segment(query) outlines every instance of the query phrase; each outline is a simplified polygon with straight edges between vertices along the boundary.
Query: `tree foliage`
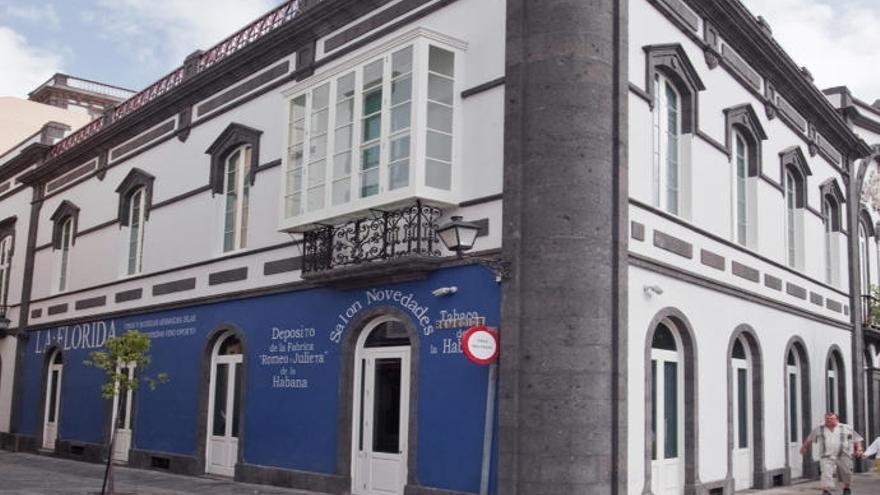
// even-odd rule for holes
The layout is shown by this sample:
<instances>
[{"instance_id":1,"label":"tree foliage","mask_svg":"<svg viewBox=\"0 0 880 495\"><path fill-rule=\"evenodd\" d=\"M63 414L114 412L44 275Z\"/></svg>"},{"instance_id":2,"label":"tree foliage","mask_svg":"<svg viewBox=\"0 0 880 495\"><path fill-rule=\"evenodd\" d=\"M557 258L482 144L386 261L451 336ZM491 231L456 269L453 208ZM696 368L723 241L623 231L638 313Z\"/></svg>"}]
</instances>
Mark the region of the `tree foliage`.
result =
<instances>
[{"instance_id":1,"label":"tree foliage","mask_svg":"<svg viewBox=\"0 0 880 495\"><path fill-rule=\"evenodd\" d=\"M124 394L129 390L136 391L141 381L147 384L150 390L154 390L157 384L168 382L168 377L166 373L159 373L154 377L149 376L145 372L151 361L149 353L151 342L148 336L137 330L131 330L120 336L113 337L106 340L104 350L90 352L90 358L84 364L104 371L108 380L101 387L102 396L106 399L113 399L117 393ZM134 368L138 372L129 377L128 368Z\"/></svg>"},{"instance_id":2,"label":"tree foliage","mask_svg":"<svg viewBox=\"0 0 880 495\"><path fill-rule=\"evenodd\" d=\"M880 212L880 174L873 165L866 174L863 184L860 198L862 203L870 206L875 212Z\"/></svg>"}]
</instances>

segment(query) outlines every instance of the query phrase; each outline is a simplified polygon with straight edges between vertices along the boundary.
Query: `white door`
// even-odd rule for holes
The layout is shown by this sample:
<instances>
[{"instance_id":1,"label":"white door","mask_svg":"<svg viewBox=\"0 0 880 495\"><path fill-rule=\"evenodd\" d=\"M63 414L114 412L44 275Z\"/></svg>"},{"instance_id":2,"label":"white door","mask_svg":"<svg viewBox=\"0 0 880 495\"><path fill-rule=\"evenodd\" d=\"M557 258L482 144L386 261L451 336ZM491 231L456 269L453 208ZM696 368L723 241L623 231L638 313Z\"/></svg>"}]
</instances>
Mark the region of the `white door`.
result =
<instances>
[{"instance_id":1,"label":"white door","mask_svg":"<svg viewBox=\"0 0 880 495\"><path fill-rule=\"evenodd\" d=\"M733 472L736 491L747 489L753 487L753 438L752 431L753 425L752 404L752 376L751 361L747 347L740 338L735 343L732 360L733 376L733 449L732 453L733 461Z\"/></svg>"},{"instance_id":2,"label":"white door","mask_svg":"<svg viewBox=\"0 0 880 495\"><path fill-rule=\"evenodd\" d=\"M239 416L240 408L239 399L242 359L240 342L235 336L230 335L219 338L212 357L211 376L209 394L209 406L206 457L206 473L233 477L238 456Z\"/></svg>"},{"instance_id":3,"label":"white door","mask_svg":"<svg viewBox=\"0 0 880 495\"><path fill-rule=\"evenodd\" d=\"M681 346L678 336L671 330L672 326L661 323L655 331L651 352L652 396L652 412L651 421L654 439L652 449L652 492L656 495L682 495L684 488L684 431L683 362L679 350Z\"/></svg>"},{"instance_id":4,"label":"white door","mask_svg":"<svg viewBox=\"0 0 880 495\"><path fill-rule=\"evenodd\" d=\"M113 455L114 460L126 464L128 460L132 434L131 427L131 409L133 391L128 390L120 397L118 393L114 396L113 409L115 432ZM134 366L129 366L121 370L121 372L127 374L130 380L134 378ZM121 397L122 405L119 402Z\"/></svg>"},{"instance_id":5,"label":"white door","mask_svg":"<svg viewBox=\"0 0 880 495\"><path fill-rule=\"evenodd\" d=\"M58 424L61 396L62 375L63 365L62 356L60 351L56 351L50 362L48 369L46 395L44 417L43 442L43 448L49 450L54 450L56 441L58 434Z\"/></svg>"},{"instance_id":6,"label":"white door","mask_svg":"<svg viewBox=\"0 0 880 495\"><path fill-rule=\"evenodd\" d=\"M787 434L789 454L789 464L792 478L799 478L803 476L803 458L800 452L803 428L802 407L803 394L802 387L800 363L796 353L791 350L787 359L788 415L788 424L789 430Z\"/></svg>"},{"instance_id":7,"label":"white door","mask_svg":"<svg viewBox=\"0 0 880 495\"><path fill-rule=\"evenodd\" d=\"M410 370L410 348L405 329L399 322L392 320L383 320L366 329L361 336L355 361L352 454L352 493L356 495L403 495L407 478L407 465Z\"/></svg>"}]
</instances>

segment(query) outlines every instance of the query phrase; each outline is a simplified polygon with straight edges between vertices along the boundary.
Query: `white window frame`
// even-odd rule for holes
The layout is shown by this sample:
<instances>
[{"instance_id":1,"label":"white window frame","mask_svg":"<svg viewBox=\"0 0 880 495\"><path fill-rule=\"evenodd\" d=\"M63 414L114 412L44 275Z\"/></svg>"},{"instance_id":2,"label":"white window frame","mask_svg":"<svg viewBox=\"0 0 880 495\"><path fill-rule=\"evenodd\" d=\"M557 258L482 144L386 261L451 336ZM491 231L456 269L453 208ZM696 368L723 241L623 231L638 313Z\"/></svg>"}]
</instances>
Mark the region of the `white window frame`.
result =
<instances>
[{"instance_id":1,"label":"white window frame","mask_svg":"<svg viewBox=\"0 0 880 495\"><path fill-rule=\"evenodd\" d=\"M831 199L826 196L822 200L822 211L824 242L825 280L828 285L838 285L839 269L839 262L838 241L834 227L835 218L838 213Z\"/></svg>"},{"instance_id":2,"label":"white window frame","mask_svg":"<svg viewBox=\"0 0 880 495\"><path fill-rule=\"evenodd\" d=\"M465 43L424 28L418 28L395 39L332 67L284 91L288 126L285 139L284 167L286 184L280 197L280 228L285 230L336 219L344 219L364 210L404 203L418 197L438 205L457 205L461 181L460 137L461 123L461 84L464 79L464 55ZM454 54L454 77L452 81L452 132L449 189L427 186L429 53L432 46ZM391 131L391 112L392 56L408 48L412 48L411 90L408 104L410 108L408 185L390 190L391 142L403 132ZM380 147L378 194L361 197L361 165L363 146L364 67L383 59ZM328 128L323 179L310 181L314 185L324 183L323 207L308 208L309 164L313 91L329 83L330 102L327 123ZM341 79L355 73L352 125L352 142L340 149L336 148L336 131L347 126L348 122L338 123L335 106L339 103L337 88ZM333 161L336 155L351 150L351 161L348 173L334 176ZM333 183L348 180L348 200L333 204ZM305 97L302 120L293 121L293 102ZM301 126L302 149L292 137L294 126ZM301 167L295 167L294 153L302 153Z\"/></svg>"},{"instance_id":3,"label":"white window frame","mask_svg":"<svg viewBox=\"0 0 880 495\"><path fill-rule=\"evenodd\" d=\"M741 131L733 130L733 139L734 199L733 203L734 217L734 239L739 245L748 246L751 240L749 233L751 227L750 222L750 206L748 185L749 177L749 158L750 144Z\"/></svg>"},{"instance_id":4,"label":"white window frame","mask_svg":"<svg viewBox=\"0 0 880 495\"><path fill-rule=\"evenodd\" d=\"M0 238L0 305L6 305L8 300L9 286L11 282L11 263L13 247L13 234L8 234Z\"/></svg>"},{"instance_id":5,"label":"white window frame","mask_svg":"<svg viewBox=\"0 0 880 495\"><path fill-rule=\"evenodd\" d=\"M682 215L683 205L682 191L683 153L682 113L683 109L681 93L672 81L658 72L654 79L654 108L652 118L652 157L653 161L652 174L652 191L653 205L675 215ZM676 96L676 101L670 103L669 94ZM670 116L670 111L675 111L675 116ZM671 120L675 121L674 126L669 125Z\"/></svg>"},{"instance_id":6,"label":"white window frame","mask_svg":"<svg viewBox=\"0 0 880 495\"><path fill-rule=\"evenodd\" d=\"M840 370L838 369L837 362L833 354L829 357L829 361L827 364L825 385L826 389L826 405L830 412L833 412L839 416L841 412L841 398L839 393L840 389Z\"/></svg>"},{"instance_id":7,"label":"white window frame","mask_svg":"<svg viewBox=\"0 0 880 495\"><path fill-rule=\"evenodd\" d=\"M794 358L794 364L788 363L788 356L786 356L786 396L789 413L789 422L787 435L789 447L796 446L800 446L803 437L802 428L803 417L802 410L803 395L802 378L802 367L798 353L793 348L788 351ZM791 380L793 377L795 381L795 397L791 398ZM794 439L791 435L793 428L795 432Z\"/></svg>"},{"instance_id":8,"label":"white window frame","mask_svg":"<svg viewBox=\"0 0 880 495\"><path fill-rule=\"evenodd\" d=\"M251 162L252 146L246 144L231 150L223 162L222 175L223 187L220 204L220 252L225 255L246 249L247 245L250 187L249 179ZM230 165L234 159L234 181L230 188ZM227 216L231 206L234 212L231 219ZM227 242L227 238L231 234L231 244ZM230 206L230 197L232 202Z\"/></svg>"},{"instance_id":9,"label":"white window frame","mask_svg":"<svg viewBox=\"0 0 880 495\"><path fill-rule=\"evenodd\" d=\"M68 290L69 284L71 262L70 261L70 252L72 247L73 225L74 219L69 216L63 219L60 229L61 245L58 251L57 266L57 274L55 282L55 286L56 292L64 292Z\"/></svg>"},{"instance_id":10,"label":"white window frame","mask_svg":"<svg viewBox=\"0 0 880 495\"><path fill-rule=\"evenodd\" d=\"M800 181L796 172L786 168L784 172L784 181L783 185L784 193L785 220L785 257L787 266L797 269L802 268L803 260L803 207L798 206L798 188L803 188L804 202L806 204L806 192L802 177Z\"/></svg>"},{"instance_id":11,"label":"white window frame","mask_svg":"<svg viewBox=\"0 0 880 495\"><path fill-rule=\"evenodd\" d=\"M865 295L870 294L869 252L868 243L868 237L867 230L863 222L859 220L858 225L859 261L859 270L861 285L861 292Z\"/></svg>"},{"instance_id":12,"label":"white window frame","mask_svg":"<svg viewBox=\"0 0 880 495\"><path fill-rule=\"evenodd\" d=\"M132 192L126 200L128 203L128 228L125 235L126 247L125 274L130 276L142 273L144 233L146 218L145 212L147 191L145 187L139 187Z\"/></svg>"}]
</instances>

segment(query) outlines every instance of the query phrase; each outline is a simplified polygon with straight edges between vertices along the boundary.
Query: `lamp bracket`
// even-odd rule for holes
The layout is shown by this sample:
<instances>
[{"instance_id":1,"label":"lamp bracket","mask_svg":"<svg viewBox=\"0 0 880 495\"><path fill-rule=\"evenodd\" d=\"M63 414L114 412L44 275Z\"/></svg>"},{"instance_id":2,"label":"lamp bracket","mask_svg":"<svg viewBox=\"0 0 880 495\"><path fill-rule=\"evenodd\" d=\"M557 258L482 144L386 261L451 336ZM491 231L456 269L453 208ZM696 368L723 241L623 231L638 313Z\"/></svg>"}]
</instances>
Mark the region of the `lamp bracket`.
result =
<instances>
[{"instance_id":1,"label":"lamp bracket","mask_svg":"<svg viewBox=\"0 0 880 495\"><path fill-rule=\"evenodd\" d=\"M474 261L491 271L495 276L496 282L500 283L509 280L512 270L511 263L508 261L490 258L476 257L466 257L466 259Z\"/></svg>"}]
</instances>

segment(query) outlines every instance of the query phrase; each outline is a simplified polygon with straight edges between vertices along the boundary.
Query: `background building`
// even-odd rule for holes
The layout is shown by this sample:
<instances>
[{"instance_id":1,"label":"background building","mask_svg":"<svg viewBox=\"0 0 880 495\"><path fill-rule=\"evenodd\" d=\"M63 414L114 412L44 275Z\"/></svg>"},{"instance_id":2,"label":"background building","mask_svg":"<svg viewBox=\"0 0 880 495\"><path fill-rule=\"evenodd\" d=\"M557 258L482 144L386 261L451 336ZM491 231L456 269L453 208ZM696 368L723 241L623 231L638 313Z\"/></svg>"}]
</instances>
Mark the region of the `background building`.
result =
<instances>
[{"instance_id":1,"label":"background building","mask_svg":"<svg viewBox=\"0 0 880 495\"><path fill-rule=\"evenodd\" d=\"M35 162L44 158L51 147L72 132L89 123L96 115L120 102L129 93L105 85L68 76L56 75L33 95L45 95L51 90L58 98L31 98L27 100L9 96L0 97L0 316L8 321L9 329L0 330L0 432L10 432L17 344L18 339L7 334L21 336L24 325L20 318L22 306L27 304L21 297L23 289L30 283L30 277L25 276L33 267L26 265L31 206L34 196L32 188L25 186L19 179ZM98 94L109 89L119 95L111 97Z\"/></svg>"}]
</instances>

